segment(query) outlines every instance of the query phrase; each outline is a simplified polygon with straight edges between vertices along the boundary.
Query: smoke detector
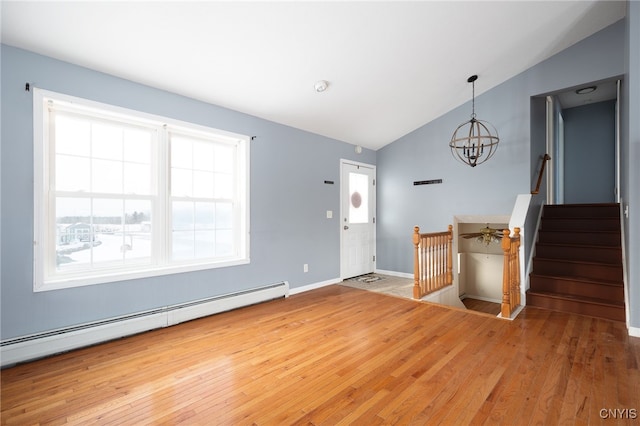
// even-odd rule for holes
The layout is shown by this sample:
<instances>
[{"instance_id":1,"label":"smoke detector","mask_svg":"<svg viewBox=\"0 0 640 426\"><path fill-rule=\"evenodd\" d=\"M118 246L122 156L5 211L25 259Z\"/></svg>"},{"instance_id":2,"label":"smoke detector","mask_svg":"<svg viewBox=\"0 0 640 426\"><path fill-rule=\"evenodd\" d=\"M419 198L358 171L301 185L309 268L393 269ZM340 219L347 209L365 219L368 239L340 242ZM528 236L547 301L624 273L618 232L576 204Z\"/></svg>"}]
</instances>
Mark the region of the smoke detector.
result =
<instances>
[{"instance_id":1,"label":"smoke detector","mask_svg":"<svg viewBox=\"0 0 640 426\"><path fill-rule=\"evenodd\" d=\"M319 93L324 92L328 87L329 83L325 80L320 80L316 82L314 86L315 91Z\"/></svg>"}]
</instances>

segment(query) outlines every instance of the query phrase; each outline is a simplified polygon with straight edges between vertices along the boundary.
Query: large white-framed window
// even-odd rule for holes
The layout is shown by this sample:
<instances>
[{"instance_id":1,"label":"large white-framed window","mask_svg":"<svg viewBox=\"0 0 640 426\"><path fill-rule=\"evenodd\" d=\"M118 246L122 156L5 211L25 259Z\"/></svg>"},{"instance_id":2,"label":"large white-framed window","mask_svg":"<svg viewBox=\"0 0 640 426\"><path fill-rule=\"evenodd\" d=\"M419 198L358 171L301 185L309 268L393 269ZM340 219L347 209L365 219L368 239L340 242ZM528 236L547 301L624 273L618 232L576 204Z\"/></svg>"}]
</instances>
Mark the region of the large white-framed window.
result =
<instances>
[{"instance_id":1,"label":"large white-framed window","mask_svg":"<svg viewBox=\"0 0 640 426\"><path fill-rule=\"evenodd\" d=\"M249 137L224 131L109 105L36 88L34 92L34 291L42 291L249 263Z\"/></svg>"}]
</instances>

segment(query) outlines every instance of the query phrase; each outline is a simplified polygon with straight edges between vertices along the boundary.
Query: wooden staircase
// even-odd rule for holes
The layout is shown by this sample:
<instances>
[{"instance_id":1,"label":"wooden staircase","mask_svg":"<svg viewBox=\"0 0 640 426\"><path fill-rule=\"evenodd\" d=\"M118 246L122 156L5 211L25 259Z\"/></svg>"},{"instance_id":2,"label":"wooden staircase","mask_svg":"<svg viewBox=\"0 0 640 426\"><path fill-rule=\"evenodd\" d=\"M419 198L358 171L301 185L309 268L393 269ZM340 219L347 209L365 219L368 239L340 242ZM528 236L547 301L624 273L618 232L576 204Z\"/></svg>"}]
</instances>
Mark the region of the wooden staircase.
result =
<instances>
[{"instance_id":1,"label":"wooden staircase","mask_svg":"<svg viewBox=\"0 0 640 426\"><path fill-rule=\"evenodd\" d=\"M569 312L620 321L625 321L620 220L619 204L573 204L571 205L545 205L538 235L530 280L530 288L526 294L527 305L565 312Z\"/></svg>"}]
</instances>

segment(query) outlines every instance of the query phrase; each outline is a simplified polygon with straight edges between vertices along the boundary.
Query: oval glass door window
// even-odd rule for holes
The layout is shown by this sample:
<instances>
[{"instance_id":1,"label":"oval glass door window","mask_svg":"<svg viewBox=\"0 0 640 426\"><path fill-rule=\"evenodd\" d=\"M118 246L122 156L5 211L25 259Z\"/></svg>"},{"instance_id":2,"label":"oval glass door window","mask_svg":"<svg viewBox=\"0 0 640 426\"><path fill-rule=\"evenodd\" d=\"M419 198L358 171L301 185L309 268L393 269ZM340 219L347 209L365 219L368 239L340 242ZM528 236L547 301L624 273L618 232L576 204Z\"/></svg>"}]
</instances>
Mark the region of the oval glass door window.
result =
<instances>
[{"instance_id":1,"label":"oval glass door window","mask_svg":"<svg viewBox=\"0 0 640 426\"><path fill-rule=\"evenodd\" d=\"M361 193L355 192L351 195L351 203L353 207L357 209L358 208L361 206L362 202L362 198L360 194Z\"/></svg>"},{"instance_id":2,"label":"oval glass door window","mask_svg":"<svg viewBox=\"0 0 640 426\"><path fill-rule=\"evenodd\" d=\"M369 221L368 201L369 179L367 175L355 172L349 172L349 191L350 195L349 218L349 223L368 223Z\"/></svg>"}]
</instances>

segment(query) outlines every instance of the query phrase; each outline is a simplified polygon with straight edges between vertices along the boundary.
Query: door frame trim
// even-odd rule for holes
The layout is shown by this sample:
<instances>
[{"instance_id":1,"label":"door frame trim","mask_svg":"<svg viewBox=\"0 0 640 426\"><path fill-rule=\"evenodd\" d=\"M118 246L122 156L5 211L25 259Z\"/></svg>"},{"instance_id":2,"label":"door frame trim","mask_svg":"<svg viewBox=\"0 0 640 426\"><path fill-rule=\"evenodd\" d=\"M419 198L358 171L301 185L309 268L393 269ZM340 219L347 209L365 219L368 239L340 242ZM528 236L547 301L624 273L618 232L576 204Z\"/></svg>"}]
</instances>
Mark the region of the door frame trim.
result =
<instances>
[{"instance_id":1,"label":"door frame trim","mask_svg":"<svg viewBox=\"0 0 640 426\"><path fill-rule=\"evenodd\" d=\"M345 213L343 210L344 201L343 196L343 166L346 164L368 168L373 170L374 187L373 194L373 213L372 217L374 218L373 227L373 256L375 256L374 267L374 271L376 270L377 256L377 169L376 165L341 158L339 161L340 190L339 201L340 205L338 222L339 242L339 259L340 279L345 280L345 272L343 269L343 251L344 245L342 227L342 219Z\"/></svg>"}]
</instances>

